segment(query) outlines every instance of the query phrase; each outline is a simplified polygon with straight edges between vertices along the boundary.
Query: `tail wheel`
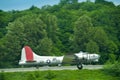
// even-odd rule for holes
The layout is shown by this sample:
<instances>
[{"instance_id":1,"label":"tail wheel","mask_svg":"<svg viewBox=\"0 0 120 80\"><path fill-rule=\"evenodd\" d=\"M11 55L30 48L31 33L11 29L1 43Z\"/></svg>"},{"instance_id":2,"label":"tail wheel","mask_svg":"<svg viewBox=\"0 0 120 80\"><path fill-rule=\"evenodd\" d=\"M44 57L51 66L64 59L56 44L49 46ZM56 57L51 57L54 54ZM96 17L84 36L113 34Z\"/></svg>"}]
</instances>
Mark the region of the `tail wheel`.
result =
<instances>
[{"instance_id":1,"label":"tail wheel","mask_svg":"<svg viewBox=\"0 0 120 80\"><path fill-rule=\"evenodd\" d=\"M36 65L36 69L39 69L39 66Z\"/></svg>"},{"instance_id":2,"label":"tail wheel","mask_svg":"<svg viewBox=\"0 0 120 80\"><path fill-rule=\"evenodd\" d=\"M63 65L59 64L58 63L58 67L61 67Z\"/></svg>"},{"instance_id":3,"label":"tail wheel","mask_svg":"<svg viewBox=\"0 0 120 80\"><path fill-rule=\"evenodd\" d=\"M79 63L78 62L77 67L79 70L83 68L83 67L82 63Z\"/></svg>"}]
</instances>

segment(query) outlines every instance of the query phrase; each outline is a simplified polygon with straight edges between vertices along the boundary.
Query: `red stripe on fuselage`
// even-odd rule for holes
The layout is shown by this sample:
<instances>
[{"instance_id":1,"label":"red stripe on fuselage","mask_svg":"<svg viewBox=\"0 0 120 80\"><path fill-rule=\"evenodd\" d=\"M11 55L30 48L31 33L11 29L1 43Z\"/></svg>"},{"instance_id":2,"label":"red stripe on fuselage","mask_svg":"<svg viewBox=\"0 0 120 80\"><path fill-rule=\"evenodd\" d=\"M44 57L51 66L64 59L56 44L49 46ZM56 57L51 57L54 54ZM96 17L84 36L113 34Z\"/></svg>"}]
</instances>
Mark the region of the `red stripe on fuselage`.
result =
<instances>
[{"instance_id":1,"label":"red stripe on fuselage","mask_svg":"<svg viewBox=\"0 0 120 80\"><path fill-rule=\"evenodd\" d=\"M27 61L33 61L33 53L32 49L28 46L23 47L25 48L26 58Z\"/></svg>"}]
</instances>

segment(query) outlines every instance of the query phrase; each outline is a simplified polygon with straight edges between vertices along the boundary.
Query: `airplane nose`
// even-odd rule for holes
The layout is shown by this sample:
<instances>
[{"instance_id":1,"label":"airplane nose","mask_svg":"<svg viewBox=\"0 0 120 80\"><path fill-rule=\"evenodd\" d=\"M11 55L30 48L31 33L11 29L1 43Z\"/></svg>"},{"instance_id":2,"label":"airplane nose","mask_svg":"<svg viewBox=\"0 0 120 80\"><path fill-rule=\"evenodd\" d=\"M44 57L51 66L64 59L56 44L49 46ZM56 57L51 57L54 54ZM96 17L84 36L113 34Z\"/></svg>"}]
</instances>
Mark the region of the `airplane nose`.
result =
<instances>
[{"instance_id":1,"label":"airplane nose","mask_svg":"<svg viewBox=\"0 0 120 80\"><path fill-rule=\"evenodd\" d=\"M97 54L96 56L99 60L100 57L101 56Z\"/></svg>"},{"instance_id":2,"label":"airplane nose","mask_svg":"<svg viewBox=\"0 0 120 80\"><path fill-rule=\"evenodd\" d=\"M98 55L98 58L100 58L100 55Z\"/></svg>"}]
</instances>

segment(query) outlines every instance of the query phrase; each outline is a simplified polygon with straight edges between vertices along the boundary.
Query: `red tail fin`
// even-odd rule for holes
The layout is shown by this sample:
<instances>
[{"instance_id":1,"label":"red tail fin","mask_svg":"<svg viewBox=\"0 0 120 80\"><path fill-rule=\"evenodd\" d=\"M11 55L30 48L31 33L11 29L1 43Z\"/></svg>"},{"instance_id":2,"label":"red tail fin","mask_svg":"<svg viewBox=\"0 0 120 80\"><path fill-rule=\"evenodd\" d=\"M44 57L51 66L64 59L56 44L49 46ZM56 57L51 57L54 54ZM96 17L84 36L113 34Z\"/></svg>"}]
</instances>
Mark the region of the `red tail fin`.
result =
<instances>
[{"instance_id":1,"label":"red tail fin","mask_svg":"<svg viewBox=\"0 0 120 80\"><path fill-rule=\"evenodd\" d=\"M24 47L26 55L26 59L28 62L31 61L29 62L34 61L33 53L32 49L28 46L26 46Z\"/></svg>"}]
</instances>

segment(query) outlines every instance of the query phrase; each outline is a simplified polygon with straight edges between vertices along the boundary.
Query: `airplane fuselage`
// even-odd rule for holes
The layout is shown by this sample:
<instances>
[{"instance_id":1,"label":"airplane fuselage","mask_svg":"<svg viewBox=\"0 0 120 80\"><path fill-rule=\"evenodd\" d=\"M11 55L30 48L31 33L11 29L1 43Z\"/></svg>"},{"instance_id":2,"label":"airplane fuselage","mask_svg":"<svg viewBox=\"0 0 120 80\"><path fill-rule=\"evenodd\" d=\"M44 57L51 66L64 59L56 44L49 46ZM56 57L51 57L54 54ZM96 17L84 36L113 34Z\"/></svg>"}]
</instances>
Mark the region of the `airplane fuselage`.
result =
<instances>
[{"instance_id":1,"label":"airplane fuselage","mask_svg":"<svg viewBox=\"0 0 120 80\"><path fill-rule=\"evenodd\" d=\"M40 56L34 53L30 47L29 46L25 46L22 50L21 55L21 60L19 61L19 65L57 65L61 64L64 57L65 56L58 56L60 57L56 56Z\"/></svg>"},{"instance_id":2,"label":"airplane fuselage","mask_svg":"<svg viewBox=\"0 0 120 80\"><path fill-rule=\"evenodd\" d=\"M62 62L63 56L59 57L53 56L39 56L39 58L35 59L32 61L20 60L19 65L57 65L62 64Z\"/></svg>"}]
</instances>

